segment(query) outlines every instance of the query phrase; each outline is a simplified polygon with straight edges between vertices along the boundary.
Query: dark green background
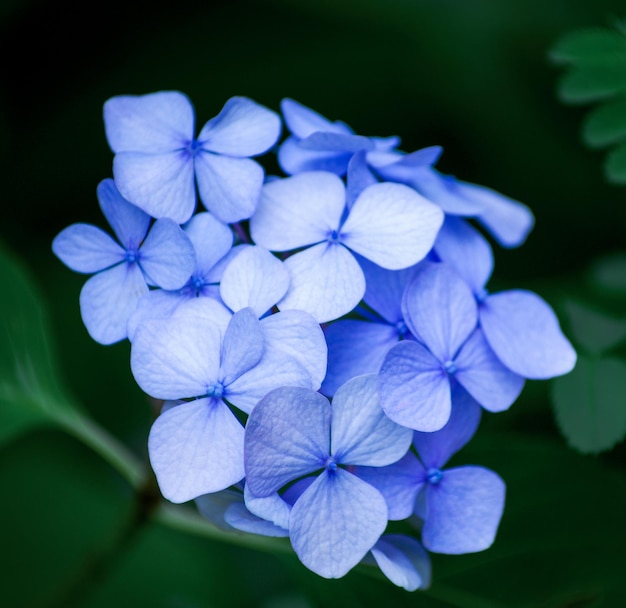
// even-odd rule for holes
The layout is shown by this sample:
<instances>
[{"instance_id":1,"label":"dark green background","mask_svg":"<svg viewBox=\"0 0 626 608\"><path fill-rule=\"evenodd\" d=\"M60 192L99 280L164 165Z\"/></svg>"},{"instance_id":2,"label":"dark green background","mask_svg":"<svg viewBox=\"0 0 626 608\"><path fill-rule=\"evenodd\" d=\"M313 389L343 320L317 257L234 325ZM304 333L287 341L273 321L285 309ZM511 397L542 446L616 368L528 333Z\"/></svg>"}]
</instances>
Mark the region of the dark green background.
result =
<instances>
[{"instance_id":1,"label":"dark green background","mask_svg":"<svg viewBox=\"0 0 626 608\"><path fill-rule=\"evenodd\" d=\"M111 96L177 88L193 100L199 126L216 114L231 95L246 95L278 111L280 99L290 96L332 119L342 119L363 135L400 135L406 151L434 144L445 146L439 169L491 187L531 206L537 226L522 249L497 250L493 287L518 286L536 290L558 309L564 294L585 292L583 279L591 260L626 248L626 190L606 184L601 169L602 154L585 150L578 136L584 109L564 106L556 99L556 84L562 70L548 62L547 51L560 36L581 26L609 26L626 15L626 3L604 0L305 0L232 1L217 5L191 0L92 3L67 1L5 0L0 5L0 158L3 168L0 240L18 256L37 285L50 322L55 360L69 389L92 418L142 459L154 409L130 377L127 343L105 348L90 341L79 319L78 296L84 277L69 272L50 252L51 239L64 227L79 220L104 225L95 196L96 183L111 175L111 155L104 135L101 104ZM97 455L59 430L38 429L0 447L0 606L118 606L190 608L244 606L274 608L379 605L481 608L623 606L626 541L625 446L599 456L581 456L570 449L554 424L546 382L531 382L510 412L486 418L478 437L455 461L490 466L506 479L509 499L495 547L481 554L456 557L434 556L433 592L408 594L360 570L339 581L325 581L311 574L290 555L276 556L174 531L149 519L124 480Z\"/></svg>"}]
</instances>

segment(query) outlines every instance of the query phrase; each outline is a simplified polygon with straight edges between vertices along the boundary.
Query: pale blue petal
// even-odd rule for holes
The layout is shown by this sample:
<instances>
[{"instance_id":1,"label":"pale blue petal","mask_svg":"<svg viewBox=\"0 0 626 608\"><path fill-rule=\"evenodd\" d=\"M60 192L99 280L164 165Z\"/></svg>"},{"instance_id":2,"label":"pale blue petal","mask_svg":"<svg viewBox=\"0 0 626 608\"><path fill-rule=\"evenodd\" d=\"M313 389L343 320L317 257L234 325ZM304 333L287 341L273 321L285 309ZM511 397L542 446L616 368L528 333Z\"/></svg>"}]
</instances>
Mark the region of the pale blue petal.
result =
<instances>
[{"instance_id":1,"label":"pale blue petal","mask_svg":"<svg viewBox=\"0 0 626 608\"><path fill-rule=\"evenodd\" d=\"M481 295L492 273L494 264L493 252L489 243L478 231L465 221L457 217L447 216L443 226L437 237L434 248L440 260L454 268L467 283L475 294Z\"/></svg>"},{"instance_id":2,"label":"pale blue petal","mask_svg":"<svg viewBox=\"0 0 626 608\"><path fill-rule=\"evenodd\" d=\"M226 330L222 344L220 368L221 381L225 386L229 385L260 362L264 349L263 336L257 316L251 308L245 308L234 314Z\"/></svg>"},{"instance_id":3,"label":"pale blue petal","mask_svg":"<svg viewBox=\"0 0 626 608\"><path fill-rule=\"evenodd\" d=\"M280 352L266 352L260 362L254 367L229 384L224 396L237 407L245 412L250 413L260 400L271 391L280 387L299 387L312 388L312 382L310 374L296 359Z\"/></svg>"},{"instance_id":4,"label":"pale blue petal","mask_svg":"<svg viewBox=\"0 0 626 608\"><path fill-rule=\"evenodd\" d=\"M447 374L442 370L440 364L427 349L415 342L405 340L393 347L386 356L379 374L379 393L381 397L381 404L387 416L399 424L417 430L428 432L436 431L443 427L449 418L451 409L450 384Z\"/></svg>"},{"instance_id":5,"label":"pale blue petal","mask_svg":"<svg viewBox=\"0 0 626 608\"><path fill-rule=\"evenodd\" d=\"M163 91L144 95L135 96L129 95L112 97L104 103L104 120L107 139L113 152L135 151L155 154L173 151L190 144L194 134L194 112L190 100L183 94L176 91Z\"/></svg>"},{"instance_id":6,"label":"pale blue petal","mask_svg":"<svg viewBox=\"0 0 626 608\"><path fill-rule=\"evenodd\" d=\"M374 545L383 533L387 523L387 508L383 497L378 491L347 471L338 468L335 472L323 472L295 503L291 512L290 525L290 536L292 545L301 562L312 571L325 578L340 578L356 565Z\"/></svg>"},{"instance_id":7,"label":"pale blue petal","mask_svg":"<svg viewBox=\"0 0 626 608\"><path fill-rule=\"evenodd\" d=\"M261 329L263 333L266 351L271 352L278 351L293 358L304 367L311 377L311 384L314 391L319 388L326 374L327 366L327 346L323 331L320 326L311 315L303 311L295 310L286 310L268 316L261 320Z\"/></svg>"},{"instance_id":8,"label":"pale blue petal","mask_svg":"<svg viewBox=\"0 0 626 608\"><path fill-rule=\"evenodd\" d=\"M120 263L125 259L125 251L107 234L99 228L90 224L77 223L70 226L61 231L52 242L52 251L64 264L74 271L82 273L95 273Z\"/></svg>"},{"instance_id":9,"label":"pale blue petal","mask_svg":"<svg viewBox=\"0 0 626 608\"><path fill-rule=\"evenodd\" d=\"M186 222L194 212L196 201L194 181L194 168L192 159L188 152L184 150L155 155L132 152L123 152L116 155L113 162L113 172L116 184L123 197L154 218L169 218L179 224Z\"/></svg>"},{"instance_id":10,"label":"pale blue petal","mask_svg":"<svg viewBox=\"0 0 626 608\"><path fill-rule=\"evenodd\" d=\"M329 454L331 408L329 402L326 398L310 389L294 387L281 387L266 395L256 406L248 419L245 432L245 458L246 482L251 492L258 497L270 496L291 481L309 474L323 467Z\"/></svg>"},{"instance_id":11,"label":"pale blue petal","mask_svg":"<svg viewBox=\"0 0 626 608\"><path fill-rule=\"evenodd\" d=\"M259 318L279 301L285 294L289 286L290 278L289 273L281 261L264 248L259 246L246 248L228 265L223 274L220 286L220 294L224 302L231 310L236 311L246 307L251 307Z\"/></svg>"},{"instance_id":12,"label":"pale blue petal","mask_svg":"<svg viewBox=\"0 0 626 608\"><path fill-rule=\"evenodd\" d=\"M289 537L289 530L277 526L252 514L243 504L235 503L226 508L224 519L231 527L244 532L270 537Z\"/></svg>"},{"instance_id":13,"label":"pale blue petal","mask_svg":"<svg viewBox=\"0 0 626 608\"><path fill-rule=\"evenodd\" d=\"M374 184L378 183L378 180L369 168L366 158L366 151L362 150L353 155L348 164L347 173L346 201L348 208L351 208L354 202L365 188Z\"/></svg>"},{"instance_id":14,"label":"pale blue petal","mask_svg":"<svg viewBox=\"0 0 626 608\"><path fill-rule=\"evenodd\" d=\"M489 296L480 307L480 321L487 340L501 362L514 372L526 378L535 379L545 379L569 373L574 367L576 362L576 353L570 343L561 331L557 317L549 305L535 293L523 290L511 290Z\"/></svg>"},{"instance_id":15,"label":"pale blue petal","mask_svg":"<svg viewBox=\"0 0 626 608\"><path fill-rule=\"evenodd\" d=\"M126 249L137 250L147 234L151 219L149 215L123 198L111 178L107 178L98 183L97 194L101 210L121 243Z\"/></svg>"},{"instance_id":16,"label":"pale blue petal","mask_svg":"<svg viewBox=\"0 0 626 608\"><path fill-rule=\"evenodd\" d=\"M210 322L218 327L223 336L229 323L233 315L231 311L219 301L211 297L193 297L185 300L176 309L171 316L190 318L192 324L197 318L202 322Z\"/></svg>"},{"instance_id":17,"label":"pale blue petal","mask_svg":"<svg viewBox=\"0 0 626 608\"><path fill-rule=\"evenodd\" d=\"M243 505L243 496L241 492L237 490L226 489L222 491L203 495L196 498L195 503L203 517L222 530L232 532L232 527L225 520L225 514L228 508L234 504L238 504L245 508Z\"/></svg>"},{"instance_id":18,"label":"pale blue petal","mask_svg":"<svg viewBox=\"0 0 626 608\"><path fill-rule=\"evenodd\" d=\"M431 564L427 553L416 539L403 535L389 535L382 536L371 551L374 558L383 573L392 583L409 591L414 591L418 589L425 589L429 587L431 578Z\"/></svg>"},{"instance_id":19,"label":"pale blue petal","mask_svg":"<svg viewBox=\"0 0 626 608\"><path fill-rule=\"evenodd\" d=\"M255 243L273 251L285 251L316 243L327 239L332 231L338 229L345 204L345 189L341 180L333 174L325 172L309 172L289 178L278 180L265 184L257 211L250 221L250 230L252 238Z\"/></svg>"},{"instance_id":20,"label":"pale blue petal","mask_svg":"<svg viewBox=\"0 0 626 608\"><path fill-rule=\"evenodd\" d=\"M195 171L200 198L204 206L219 219L225 223L233 223L252 217L258 204L264 177L264 169L255 161L248 158L233 158L202 151L195 155Z\"/></svg>"},{"instance_id":21,"label":"pale blue petal","mask_svg":"<svg viewBox=\"0 0 626 608\"><path fill-rule=\"evenodd\" d=\"M338 321L327 326L324 332L328 346L328 370L321 389L324 394L332 396L339 387L353 377L365 374L378 373L386 354L399 340L398 332L395 327L386 324L348 319Z\"/></svg>"},{"instance_id":22,"label":"pale blue petal","mask_svg":"<svg viewBox=\"0 0 626 608\"><path fill-rule=\"evenodd\" d=\"M426 468L442 468L455 453L468 443L475 433L480 423L482 409L469 393L459 385L455 385L452 390L452 408L449 420L441 430L430 433L415 431L413 441L422 462Z\"/></svg>"},{"instance_id":23,"label":"pale blue petal","mask_svg":"<svg viewBox=\"0 0 626 608\"><path fill-rule=\"evenodd\" d=\"M127 326L128 320L134 311L140 297L148 292L148 288L141 272L136 264L123 263L95 275L88 280L83 287L80 294L80 307L82 318L87 330L92 338L99 343L108 345L119 341L127 337Z\"/></svg>"},{"instance_id":24,"label":"pale blue petal","mask_svg":"<svg viewBox=\"0 0 626 608\"><path fill-rule=\"evenodd\" d=\"M313 316L319 324L336 319L352 311L362 298L365 291L365 280L359 265L350 251L341 245L322 243L288 257L285 263L291 278L290 287L286 295L278 304L279 310L294 309L304 310Z\"/></svg>"},{"instance_id":25,"label":"pale blue petal","mask_svg":"<svg viewBox=\"0 0 626 608\"><path fill-rule=\"evenodd\" d=\"M310 171L327 171L342 177L345 173L352 154L345 152L332 152L305 149L300 146L300 140L293 137L288 137L280 146L278 152L278 161L281 168L284 172L290 175L294 175Z\"/></svg>"},{"instance_id":26,"label":"pale blue petal","mask_svg":"<svg viewBox=\"0 0 626 608\"><path fill-rule=\"evenodd\" d=\"M403 314L406 323L411 332L417 339L425 344L437 359L442 363L452 360L461 346L476 326L478 317L476 301L469 287L451 267L443 263L425 263L416 272L406 290L402 304Z\"/></svg>"},{"instance_id":27,"label":"pale blue petal","mask_svg":"<svg viewBox=\"0 0 626 608\"><path fill-rule=\"evenodd\" d=\"M197 141L204 150L237 157L246 157L258 155L266 151L274 145L280 136L281 124L279 116L274 112L246 97L233 97L228 100L219 114L203 126Z\"/></svg>"},{"instance_id":28,"label":"pale blue petal","mask_svg":"<svg viewBox=\"0 0 626 608\"><path fill-rule=\"evenodd\" d=\"M443 150L440 146L430 146L405 155L395 155L389 159L379 158L375 158L373 154L368 155L368 160L375 168L377 172L384 180L391 181L396 181L404 183L410 183L415 173L416 168L430 166L437 162ZM385 160L389 162L380 162Z\"/></svg>"},{"instance_id":29,"label":"pale blue petal","mask_svg":"<svg viewBox=\"0 0 626 608\"><path fill-rule=\"evenodd\" d=\"M456 377L459 383L486 409L492 412L498 412L508 409L517 398L522 391L525 381L523 377L511 371L502 364L488 344L481 329L477 329L470 337L461 349L455 360L455 364L457 368Z\"/></svg>"},{"instance_id":30,"label":"pale blue petal","mask_svg":"<svg viewBox=\"0 0 626 608\"><path fill-rule=\"evenodd\" d=\"M443 471L443 477L437 485L429 484L427 490L427 513L422 533L422 541L425 548L432 552L450 554L461 554L481 551L490 547L494 540L503 511L505 494L505 484L496 473L482 467L468 466Z\"/></svg>"},{"instance_id":31,"label":"pale blue petal","mask_svg":"<svg viewBox=\"0 0 626 608\"><path fill-rule=\"evenodd\" d=\"M378 490L384 496L388 509L388 517L389 521L403 520L409 517L413 512L417 495L424 486L426 478L426 471L415 455L409 451L404 457L397 462L385 467L355 467L353 473Z\"/></svg>"},{"instance_id":32,"label":"pale blue petal","mask_svg":"<svg viewBox=\"0 0 626 608\"><path fill-rule=\"evenodd\" d=\"M318 131L300 140L299 144L301 148L305 149L322 151L345 152L354 153L360 150L374 150L374 144L369 138L362 136L350 134L323 132Z\"/></svg>"},{"instance_id":33,"label":"pale blue petal","mask_svg":"<svg viewBox=\"0 0 626 608\"><path fill-rule=\"evenodd\" d=\"M505 247L516 247L523 244L534 225L534 217L530 209L525 205L490 189L482 186L465 182L458 182L458 188L464 197L479 204L482 208L476 218L489 230L500 244Z\"/></svg>"},{"instance_id":34,"label":"pale blue petal","mask_svg":"<svg viewBox=\"0 0 626 608\"><path fill-rule=\"evenodd\" d=\"M289 98L284 98L281 102L281 110L286 123L289 130L300 139L304 138L317 131L348 134L352 132L342 123L333 123L318 113L294 100Z\"/></svg>"},{"instance_id":35,"label":"pale blue petal","mask_svg":"<svg viewBox=\"0 0 626 608\"><path fill-rule=\"evenodd\" d=\"M141 323L135 332L131 350L131 368L135 379L144 392L158 399L178 399L205 395L209 386L215 383L218 375L221 337L220 329L213 322L179 310L175 315L167 319L151 319Z\"/></svg>"},{"instance_id":36,"label":"pale blue petal","mask_svg":"<svg viewBox=\"0 0 626 608\"><path fill-rule=\"evenodd\" d=\"M415 265L405 269L397 270L388 270L381 267L360 256L357 259L364 273L366 281L366 291L363 299L367 305L390 323L394 325L404 321L401 306L404 291L415 271L420 266Z\"/></svg>"},{"instance_id":37,"label":"pale blue petal","mask_svg":"<svg viewBox=\"0 0 626 608\"><path fill-rule=\"evenodd\" d=\"M166 291L158 289L156 290L151 290L140 298L134 311L128 321L127 331L129 340L132 342L137 328L144 320L151 319L162 319L170 317L179 306L189 297L178 291Z\"/></svg>"},{"instance_id":38,"label":"pale blue petal","mask_svg":"<svg viewBox=\"0 0 626 608\"><path fill-rule=\"evenodd\" d=\"M156 475L160 490L164 497L174 503L182 503L208 493L224 490L244 478L243 459L243 428L224 402L217 399L198 399L173 408L158 417L151 429L148 441L150 461Z\"/></svg>"},{"instance_id":39,"label":"pale blue petal","mask_svg":"<svg viewBox=\"0 0 626 608\"><path fill-rule=\"evenodd\" d=\"M196 260L193 245L178 224L169 219L160 219L154 223L140 250L139 257L140 266L152 283L165 289L171 290L181 288L190 277L194 269Z\"/></svg>"},{"instance_id":40,"label":"pale blue petal","mask_svg":"<svg viewBox=\"0 0 626 608\"><path fill-rule=\"evenodd\" d=\"M377 375L372 374L353 378L338 389L333 398L331 414L331 454L342 464L384 467L397 461L405 455L411 444L413 433L411 429L400 426L389 419L383 411L379 401Z\"/></svg>"},{"instance_id":41,"label":"pale blue petal","mask_svg":"<svg viewBox=\"0 0 626 608\"><path fill-rule=\"evenodd\" d=\"M251 493L247 484L244 488L244 498L246 507L251 513L284 529L288 529L291 506L276 493L266 497L257 497Z\"/></svg>"},{"instance_id":42,"label":"pale blue petal","mask_svg":"<svg viewBox=\"0 0 626 608\"><path fill-rule=\"evenodd\" d=\"M371 261L385 268L396 270L411 266L422 260L431 249L443 221L443 213L439 208L422 197L410 188L401 184L381 183L372 185L362 192L351 208L348 218L341 228L341 240L347 246Z\"/></svg>"},{"instance_id":43,"label":"pale blue petal","mask_svg":"<svg viewBox=\"0 0 626 608\"><path fill-rule=\"evenodd\" d=\"M195 275L206 277L217 263L230 251L233 244L233 233L228 226L206 211L194 215L184 227L185 233L193 244L196 255L196 266Z\"/></svg>"},{"instance_id":44,"label":"pale blue petal","mask_svg":"<svg viewBox=\"0 0 626 608\"><path fill-rule=\"evenodd\" d=\"M467 198L457 179L452 176L443 175L428 167L416 167L410 183L417 191L429 200L439 205L446 214L466 216L477 216L484 210L484 204L479 200Z\"/></svg>"}]
</instances>

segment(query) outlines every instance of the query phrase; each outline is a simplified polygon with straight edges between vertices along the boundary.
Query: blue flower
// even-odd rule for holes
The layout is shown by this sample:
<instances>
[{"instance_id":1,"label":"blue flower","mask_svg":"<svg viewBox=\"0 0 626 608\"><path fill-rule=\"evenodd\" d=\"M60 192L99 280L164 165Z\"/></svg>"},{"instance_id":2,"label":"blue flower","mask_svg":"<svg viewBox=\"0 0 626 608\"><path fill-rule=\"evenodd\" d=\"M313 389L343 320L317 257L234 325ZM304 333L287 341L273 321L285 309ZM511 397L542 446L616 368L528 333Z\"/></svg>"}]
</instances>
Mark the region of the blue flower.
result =
<instances>
[{"instance_id":1,"label":"blue flower","mask_svg":"<svg viewBox=\"0 0 626 608\"><path fill-rule=\"evenodd\" d=\"M97 273L85 283L80 296L81 314L86 327L93 339L102 344L111 344L127 337L127 323L134 311L141 296L148 293L148 284L168 289L177 289L187 281L193 269L195 261L193 246L178 225L168 219L157 220L150 229L151 217L120 196L112 179L105 179L98 185L97 193L101 209L119 240L121 245L96 226L85 224L74 224L63 230L54 240L52 246L53 251L68 267L80 273Z\"/></svg>"},{"instance_id":2,"label":"blue flower","mask_svg":"<svg viewBox=\"0 0 626 608\"><path fill-rule=\"evenodd\" d=\"M437 206L425 200L407 186L387 183L374 185L364 189L348 212L346 208L346 190L340 178L330 172L310 172L265 184L258 210L249 222L253 241L272 251L287 251L307 247L287 258L285 263L292 278L287 294L278 304L280 309L300 309L310 313L319 323L332 320L351 311L365 294L365 278L351 250L385 268L398 269L410 267L425 257L431 248L443 220L443 214Z\"/></svg>"},{"instance_id":3,"label":"blue flower","mask_svg":"<svg viewBox=\"0 0 626 608\"><path fill-rule=\"evenodd\" d=\"M245 97L233 97L225 105L219 115L207 122L196 138L194 110L188 98L180 92L166 91L138 96L115 96L104 104L104 119L108 142L114 153L113 173L117 185L123 195L153 217L168 217L181 224L189 220L196 206L196 182L201 200L207 209L226 224L249 218L256 208L264 176L263 168L249 157L263 153L275 144L280 134L281 124L277 114Z\"/></svg>"},{"instance_id":4,"label":"blue flower","mask_svg":"<svg viewBox=\"0 0 626 608\"><path fill-rule=\"evenodd\" d=\"M411 444L411 431L393 423L383 413L378 402L375 376L361 376L350 381L338 390L331 406L326 398L310 390L298 388L278 388L264 397L250 415L246 428L245 462L246 482L252 494L260 498L272 495L293 481L313 475L308 481L308 486L295 501L289 517L289 532L292 545L301 561L310 569L326 578L340 578L360 561L379 539L387 524L387 510L384 498L378 491L352 474L346 467L350 465L384 466L400 459Z\"/></svg>"}]
</instances>

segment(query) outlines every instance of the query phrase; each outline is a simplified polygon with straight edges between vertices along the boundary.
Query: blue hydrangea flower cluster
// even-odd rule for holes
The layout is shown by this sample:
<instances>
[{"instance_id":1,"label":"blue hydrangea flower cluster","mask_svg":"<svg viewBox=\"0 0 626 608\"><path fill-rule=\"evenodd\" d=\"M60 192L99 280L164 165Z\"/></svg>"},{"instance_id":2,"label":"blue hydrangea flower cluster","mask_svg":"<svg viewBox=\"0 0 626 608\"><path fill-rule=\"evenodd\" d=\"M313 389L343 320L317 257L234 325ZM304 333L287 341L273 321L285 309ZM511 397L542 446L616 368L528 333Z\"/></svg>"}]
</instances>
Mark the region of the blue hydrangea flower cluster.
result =
<instances>
[{"instance_id":1,"label":"blue hydrangea flower cluster","mask_svg":"<svg viewBox=\"0 0 626 608\"><path fill-rule=\"evenodd\" d=\"M131 342L131 369L140 388L164 405L148 436L149 456L163 496L176 504L195 499L201 512L220 528L288 538L303 565L326 578L340 578L360 562L376 564L393 583L410 590L429 586L431 552L458 554L486 550L493 542L504 508L505 484L496 473L478 465L446 468L447 461L471 439L478 427L482 411L499 412L512 406L527 379L546 379L571 371L577 357L547 302L525 289L491 293L485 288L494 266L493 251L482 230L503 247L521 246L535 222L529 208L492 190L441 174L434 167L442 151L437 145L410 153L399 150L400 139L358 136L344 122L333 122L289 98L281 103L282 116L244 97L234 97L196 133L194 110L188 98L178 91L109 98L104 107L105 130L113 155L113 175L96 188L100 206L119 243L95 226L74 223L54 238L53 251L72 270L93 275L81 289L80 308L88 333L103 345L127 339ZM285 176L267 176L255 157L274 150ZM387 532L389 521L406 521L405 534ZM289 132L280 144L283 120Z\"/></svg>"}]
</instances>

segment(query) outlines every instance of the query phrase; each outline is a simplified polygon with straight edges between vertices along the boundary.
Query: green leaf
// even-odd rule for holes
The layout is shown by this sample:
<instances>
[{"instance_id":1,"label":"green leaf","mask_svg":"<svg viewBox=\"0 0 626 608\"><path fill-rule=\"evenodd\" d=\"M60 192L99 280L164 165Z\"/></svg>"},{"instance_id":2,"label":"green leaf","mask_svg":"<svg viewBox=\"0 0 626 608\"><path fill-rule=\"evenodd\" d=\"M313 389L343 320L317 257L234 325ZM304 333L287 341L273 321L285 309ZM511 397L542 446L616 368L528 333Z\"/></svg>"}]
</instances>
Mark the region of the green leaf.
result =
<instances>
[{"instance_id":1,"label":"green leaf","mask_svg":"<svg viewBox=\"0 0 626 608\"><path fill-rule=\"evenodd\" d=\"M606 63L626 56L626 38L621 32L598 28L589 28L569 33L560 39L549 52L550 59L559 63Z\"/></svg>"},{"instance_id":2,"label":"green leaf","mask_svg":"<svg viewBox=\"0 0 626 608\"><path fill-rule=\"evenodd\" d=\"M601 291L612 295L621 296L626 296L626 253L621 252L608 255L594 261L591 265L589 272L589 280L592 286Z\"/></svg>"},{"instance_id":3,"label":"green leaf","mask_svg":"<svg viewBox=\"0 0 626 608\"><path fill-rule=\"evenodd\" d=\"M607 65L602 64L596 65L584 65L570 69L561 80L558 87L558 93L561 100L567 103L583 104L604 100L626 91L626 55L623 61L617 62Z\"/></svg>"},{"instance_id":4,"label":"green leaf","mask_svg":"<svg viewBox=\"0 0 626 608\"><path fill-rule=\"evenodd\" d=\"M579 356L576 368L569 374L552 381L552 400L558 425L570 446L584 453L598 453L609 449L622 440L626 434L626 362L612 357L598 358Z\"/></svg>"},{"instance_id":5,"label":"green leaf","mask_svg":"<svg viewBox=\"0 0 626 608\"><path fill-rule=\"evenodd\" d=\"M0 297L0 446L15 439L27 431L43 427L61 428L84 442L115 466L133 485L141 484L145 474L144 469L127 449L90 420L61 386L51 353L47 321L42 303L43 299L22 267L6 250L0 247L0 283L3 287Z\"/></svg>"},{"instance_id":6,"label":"green leaf","mask_svg":"<svg viewBox=\"0 0 626 608\"><path fill-rule=\"evenodd\" d=\"M593 147L601 147L618 142L626 137L626 100L620 99L594 109L586 116L583 125L583 139L588 146Z\"/></svg>"},{"instance_id":7,"label":"green leaf","mask_svg":"<svg viewBox=\"0 0 626 608\"><path fill-rule=\"evenodd\" d=\"M626 184L626 143L623 143L609 152L605 164L605 173L609 181L618 184Z\"/></svg>"},{"instance_id":8,"label":"green leaf","mask_svg":"<svg viewBox=\"0 0 626 608\"><path fill-rule=\"evenodd\" d=\"M604 313L599 312L572 300L566 300L565 306L573 336L577 343L591 354L598 355L602 354L626 340L626 320L613 317Z\"/></svg>"}]
</instances>

